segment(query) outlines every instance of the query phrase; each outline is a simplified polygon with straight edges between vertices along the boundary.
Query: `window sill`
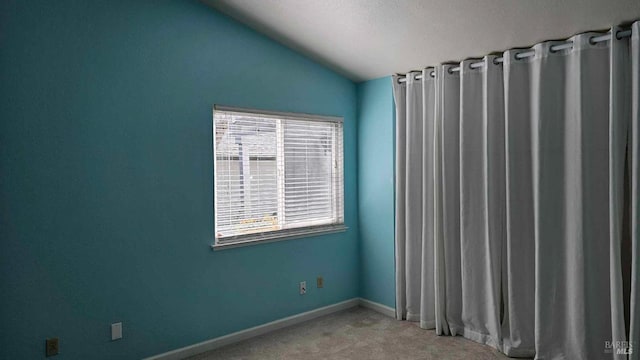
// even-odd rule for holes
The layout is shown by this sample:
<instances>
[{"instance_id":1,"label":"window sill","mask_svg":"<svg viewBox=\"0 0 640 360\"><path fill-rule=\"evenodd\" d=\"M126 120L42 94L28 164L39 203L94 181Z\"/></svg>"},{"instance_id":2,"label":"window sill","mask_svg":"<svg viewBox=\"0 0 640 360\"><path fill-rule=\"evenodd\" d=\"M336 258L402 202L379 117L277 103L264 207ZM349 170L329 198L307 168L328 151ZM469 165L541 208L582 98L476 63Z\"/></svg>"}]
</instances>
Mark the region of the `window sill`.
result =
<instances>
[{"instance_id":1,"label":"window sill","mask_svg":"<svg viewBox=\"0 0 640 360\"><path fill-rule=\"evenodd\" d=\"M236 248L255 245L275 242L279 241L295 239L327 234L345 232L348 228L343 224L338 225L333 225L317 226L309 228L297 229L293 229L285 232L281 231L277 231L270 235L247 235L246 239L240 239L234 242L210 245L214 251Z\"/></svg>"}]
</instances>

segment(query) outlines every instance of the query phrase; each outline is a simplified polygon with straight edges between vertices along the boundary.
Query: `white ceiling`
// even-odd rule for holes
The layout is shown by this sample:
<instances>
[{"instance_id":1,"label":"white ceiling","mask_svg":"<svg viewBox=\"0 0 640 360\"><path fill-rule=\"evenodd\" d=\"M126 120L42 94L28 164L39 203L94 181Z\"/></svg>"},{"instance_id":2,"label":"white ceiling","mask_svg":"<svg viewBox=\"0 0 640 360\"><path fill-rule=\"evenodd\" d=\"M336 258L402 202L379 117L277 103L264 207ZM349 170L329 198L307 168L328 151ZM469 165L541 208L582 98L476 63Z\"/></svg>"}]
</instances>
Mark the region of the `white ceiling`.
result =
<instances>
[{"instance_id":1,"label":"white ceiling","mask_svg":"<svg viewBox=\"0 0 640 360\"><path fill-rule=\"evenodd\" d=\"M457 61L469 57L480 57L488 53L514 47L525 47L544 40L565 38L580 32L601 29L640 18L640 0L369 0L202 0L207 4L331 68L355 81L367 80L449 61Z\"/></svg>"}]
</instances>

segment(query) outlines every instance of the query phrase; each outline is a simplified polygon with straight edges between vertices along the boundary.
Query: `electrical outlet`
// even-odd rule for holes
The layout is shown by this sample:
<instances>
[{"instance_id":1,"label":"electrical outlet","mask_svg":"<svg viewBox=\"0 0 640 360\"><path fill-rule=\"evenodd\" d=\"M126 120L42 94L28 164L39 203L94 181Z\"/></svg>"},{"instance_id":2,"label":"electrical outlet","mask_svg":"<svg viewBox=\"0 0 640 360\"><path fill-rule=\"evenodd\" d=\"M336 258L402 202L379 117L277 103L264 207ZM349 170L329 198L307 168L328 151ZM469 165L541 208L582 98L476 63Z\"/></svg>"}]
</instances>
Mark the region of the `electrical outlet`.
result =
<instances>
[{"instance_id":1,"label":"electrical outlet","mask_svg":"<svg viewBox=\"0 0 640 360\"><path fill-rule=\"evenodd\" d=\"M119 323L112 323L111 326L111 339L112 341L121 339L122 337L122 322L117 322Z\"/></svg>"},{"instance_id":2,"label":"electrical outlet","mask_svg":"<svg viewBox=\"0 0 640 360\"><path fill-rule=\"evenodd\" d=\"M300 295L305 295L307 290L306 281L302 281L301 283L300 281L299 287Z\"/></svg>"},{"instance_id":3,"label":"electrical outlet","mask_svg":"<svg viewBox=\"0 0 640 360\"><path fill-rule=\"evenodd\" d=\"M46 341L46 348L45 353L46 357L48 357L56 355L59 353L59 339L57 338L47 338Z\"/></svg>"},{"instance_id":4,"label":"electrical outlet","mask_svg":"<svg viewBox=\"0 0 640 360\"><path fill-rule=\"evenodd\" d=\"M317 288L323 288L324 283L323 278L324 277L320 276L318 277L317 278Z\"/></svg>"}]
</instances>

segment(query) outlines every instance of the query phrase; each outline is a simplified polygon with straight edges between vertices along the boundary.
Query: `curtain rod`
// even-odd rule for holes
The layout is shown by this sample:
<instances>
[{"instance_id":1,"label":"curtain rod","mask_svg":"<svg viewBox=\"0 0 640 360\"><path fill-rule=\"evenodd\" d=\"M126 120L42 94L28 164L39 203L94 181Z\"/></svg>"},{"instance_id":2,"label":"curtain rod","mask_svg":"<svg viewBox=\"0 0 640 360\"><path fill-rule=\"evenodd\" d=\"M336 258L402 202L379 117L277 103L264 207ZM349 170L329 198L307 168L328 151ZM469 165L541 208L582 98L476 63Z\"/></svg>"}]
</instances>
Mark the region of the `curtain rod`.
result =
<instances>
[{"instance_id":1,"label":"curtain rod","mask_svg":"<svg viewBox=\"0 0 640 360\"><path fill-rule=\"evenodd\" d=\"M593 44L610 40L611 38L611 32L603 35L590 37L590 42ZM554 45L550 47L550 51L557 51L565 49L569 49L573 47L573 43L569 41L563 44ZM529 51L520 52L515 54L515 59L522 59L534 56L536 51L531 50ZM616 32L616 38L620 39L631 36L632 30L624 30ZM484 64L483 60L478 62L472 63L468 66L473 69L482 67ZM494 59L494 63L503 63L505 58L499 57ZM450 72L459 72L461 67L457 66L449 69ZM399 78L398 83L406 82L406 76L404 76ZM419 80L424 77L421 75L417 75L414 79ZM435 77L435 72L432 71L428 74L432 77Z\"/></svg>"}]
</instances>

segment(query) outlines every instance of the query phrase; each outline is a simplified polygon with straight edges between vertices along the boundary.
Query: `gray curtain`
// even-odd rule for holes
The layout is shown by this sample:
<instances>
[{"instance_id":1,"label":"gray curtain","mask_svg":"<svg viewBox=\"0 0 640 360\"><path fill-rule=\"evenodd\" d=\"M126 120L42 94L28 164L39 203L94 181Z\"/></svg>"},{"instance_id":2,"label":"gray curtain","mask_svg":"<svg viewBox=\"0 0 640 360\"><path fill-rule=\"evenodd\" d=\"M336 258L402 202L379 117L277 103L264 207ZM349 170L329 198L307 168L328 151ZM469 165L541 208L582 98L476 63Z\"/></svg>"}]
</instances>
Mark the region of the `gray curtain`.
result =
<instances>
[{"instance_id":1,"label":"gray curtain","mask_svg":"<svg viewBox=\"0 0 640 360\"><path fill-rule=\"evenodd\" d=\"M538 359L639 359L640 310L639 217L638 213L640 117L640 22L632 25L632 37L615 37L622 29L613 27L611 41L591 42L603 33L584 33L571 38L572 47L556 50L557 41L542 42L529 49L514 49L504 52L502 63L493 55L483 57L481 66L473 65L479 60L465 60L458 64L444 64L407 74L405 83L393 78L396 112L396 234L397 318L420 322L420 326L443 335L460 335L491 346L512 357L534 357ZM532 50L535 56L523 57L518 55Z\"/></svg>"}]
</instances>

